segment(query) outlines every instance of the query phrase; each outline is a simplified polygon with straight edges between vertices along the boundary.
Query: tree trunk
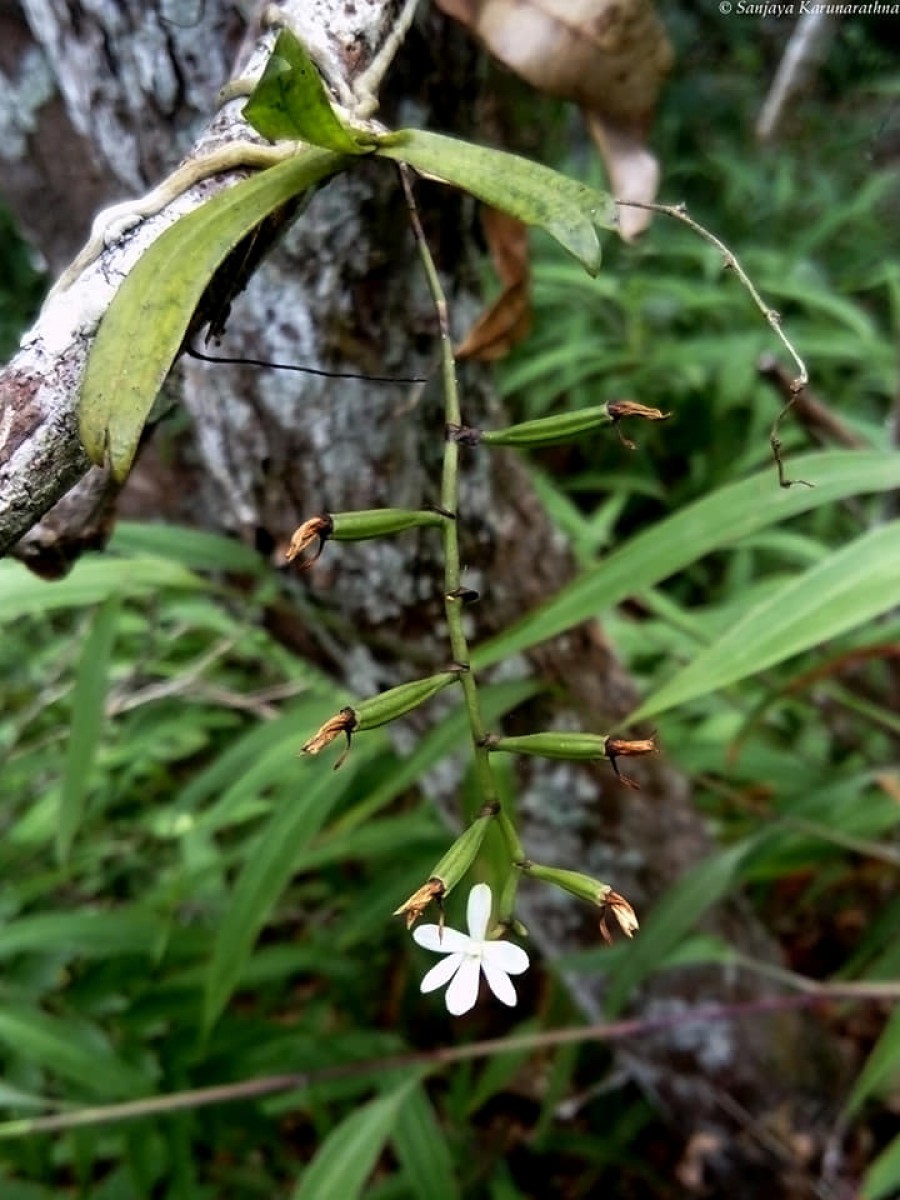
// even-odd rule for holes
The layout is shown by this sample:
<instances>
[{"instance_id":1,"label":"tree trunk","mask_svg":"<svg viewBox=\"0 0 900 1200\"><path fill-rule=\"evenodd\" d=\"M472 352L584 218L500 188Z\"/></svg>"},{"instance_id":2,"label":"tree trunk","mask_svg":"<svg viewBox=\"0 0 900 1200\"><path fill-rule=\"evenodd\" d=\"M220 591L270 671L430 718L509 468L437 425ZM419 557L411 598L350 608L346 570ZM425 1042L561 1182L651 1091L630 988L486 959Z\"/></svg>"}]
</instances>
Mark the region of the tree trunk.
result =
<instances>
[{"instance_id":1,"label":"tree trunk","mask_svg":"<svg viewBox=\"0 0 900 1200\"><path fill-rule=\"evenodd\" d=\"M59 0L29 0L0 14L0 67L34 106L20 109L22 137L5 146L4 195L55 274L70 260L98 205L142 191L209 135L217 90L237 68L259 59L258 30L244 27L243 4L108 0L86 11ZM177 435L175 477L148 446L121 500L125 511L164 515L240 536L277 561L293 528L313 513L393 505L419 507L437 502L444 419L436 388L216 366L186 358L168 386L190 416L190 430ZM381 376L434 374L436 325L395 176L384 162L367 162L321 189L235 305L220 353ZM684 781L661 755L637 764L641 792L624 791L608 770L526 762L520 772L523 841L549 863L583 869L606 880L642 911L713 848ZM427 530L392 540L329 548L317 569L294 581L297 621L279 616L279 635L329 667L361 696L443 662L441 571L436 542ZM0 494L11 492L26 463L43 478L4 520L25 537L17 553L50 572L106 533L112 488L103 471L88 468L71 419L85 349L73 339L61 348L43 342L39 381L18 355L0 378L3 399L16 405L0 459ZM460 512L469 582L482 596L472 613L480 640L559 589L574 567L515 458L474 451L466 456ZM726 1092L759 1119L789 1098L802 1038L761 1024L718 1029L714 1056L705 1040L660 1037L627 1049L628 1065L666 1105L685 1134L732 1127L719 1097ZM402 107L404 120L471 134L475 51L430 8L419 14L389 77L382 104L386 122ZM541 717L602 731L627 714L636 701L634 687L596 623L543 644L522 665L559 684L554 700L541 702ZM472 265L474 203L424 182L418 189L429 239L445 275L452 317L460 334L476 307ZM396 5L318 0L305 14L353 77L383 41ZM522 917L547 959L598 942L592 915L550 888L522 887ZM751 999L761 994L758 980L710 968L660 976L632 999L635 1011L707 1000ZM714 912L708 925L752 957L776 959L775 946L737 901ZM497 407L476 371L462 377L464 418L474 426L498 419ZM734 1197L759 1194L742 1182L749 1141L721 1156L718 1186ZM603 980L583 976L570 985L580 1009L592 1019L602 1015ZM330 624L327 645L305 615L311 596L341 619L343 635ZM63 507L43 513L81 478ZM357 12L352 30L340 26L349 7ZM452 796L437 799L458 822Z\"/></svg>"}]
</instances>

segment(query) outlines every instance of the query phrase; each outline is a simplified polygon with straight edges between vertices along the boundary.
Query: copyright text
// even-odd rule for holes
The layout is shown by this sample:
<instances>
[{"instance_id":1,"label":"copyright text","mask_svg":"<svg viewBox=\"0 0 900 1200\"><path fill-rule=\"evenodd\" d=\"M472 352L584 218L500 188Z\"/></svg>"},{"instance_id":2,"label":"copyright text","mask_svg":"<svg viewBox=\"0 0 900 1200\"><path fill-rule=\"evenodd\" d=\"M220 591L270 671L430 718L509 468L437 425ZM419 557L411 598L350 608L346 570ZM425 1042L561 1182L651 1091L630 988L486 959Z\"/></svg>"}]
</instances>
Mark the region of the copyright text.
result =
<instances>
[{"instance_id":1,"label":"copyright text","mask_svg":"<svg viewBox=\"0 0 900 1200\"><path fill-rule=\"evenodd\" d=\"M900 15L900 3L891 3L884 0L864 0L846 3L836 2L826 2L820 3L813 0L796 0L796 2L774 2L768 0L722 0L718 6L720 13L764 17L777 17L811 15L838 16L869 15Z\"/></svg>"}]
</instances>

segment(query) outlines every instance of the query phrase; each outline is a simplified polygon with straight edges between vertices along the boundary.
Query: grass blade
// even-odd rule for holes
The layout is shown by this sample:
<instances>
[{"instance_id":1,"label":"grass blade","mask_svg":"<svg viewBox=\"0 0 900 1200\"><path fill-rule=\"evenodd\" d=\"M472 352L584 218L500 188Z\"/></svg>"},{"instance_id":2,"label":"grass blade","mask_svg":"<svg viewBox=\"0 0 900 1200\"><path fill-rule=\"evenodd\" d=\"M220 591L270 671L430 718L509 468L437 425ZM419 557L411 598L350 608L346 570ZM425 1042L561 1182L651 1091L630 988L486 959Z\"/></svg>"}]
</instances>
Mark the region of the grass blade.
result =
<instances>
[{"instance_id":1,"label":"grass blade","mask_svg":"<svg viewBox=\"0 0 900 1200\"><path fill-rule=\"evenodd\" d=\"M107 1099L127 1098L149 1090L150 1083L145 1074L118 1059L105 1036L93 1025L86 1022L49 1016L34 1009L14 1009L0 1008L0 1041L14 1054L30 1065L37 1064L54 1074Z\"/></svg>"},{"instance_id":2,"label":"grass blade","mask_svg":"<svg viewBox=\"0 0 900 1200\"><path fill-rule=\"evenodd\" d=\"M867 1099L885 1085L889 1085L900 1067L900 1007L896 1007L888 1020L853 1087L844 1107L844 1115L849 1118L856 1114Z\"/></svg>"},{"instance_id":3,"label":"grass blade","mask_svg":"<svg viewBox=\"0 0 900 1200\"><path fill-rule=\"evenodd\" d=\"M865 1175L860 1193L860 1200L890 1200L900 1194L900 1135L897 1135L887 1147L870 1165Z\"/></svg>"},{"instance_id":4,"label":"grass blade","mask_svg":"<svg viewBox=\"0 0 900 1200\"><path fill-rule=\"evenodd\" d=\"M815 488L779 489L771 466L740 482L718 489L635 537L562 589L555 597L481 647L473 655L472 667L478 670L531 647L611 608L626 598L656 584L714 550L727 546L768 526L850 495L887 491L900 487L900 457L894 452L855 452L833 451L800 456L791 462L792 473L815 482Z\"/></svg>"},{"instance_id":5,"label":"grass blade","mask_svg":"<svg viewBox=\"0 0 900 1200\"><path fill-rule=\"evenodd\" d=\"M108 911L68 912L44 912L25 915L0 926L0 961L21 954L44 954L69 958L114 958L120 955L155 957L162 945L167 926L163 918L152 913L134 908L117 907Z\"/></svg>"},{"instance_id":6,"label":"grass blade","mask_svg":"<svg viewBox=\"0 0 900 1200\"><path fill-rule=\"evenodd\" d=\"M450 1150L446 1137L425 1089L420 1083L409 1094L397 1113L392 1132L392 1143L416 1200L459 1200L461 1195Z\"/></svg>"},{"instance_id":7,"label":"grass blade","mask_svg":"<svg viewBox=\"0 0 900 1200\"><path fill-rule=\"evenodd\" d=\"M320 771L312 784L292 803L282 803L274 812L238 878L231 901L216 935L205 984L203 1026L207 1032L220 1015L236 986L259 933L292 875L297 855L316 835L353 777L352 767L341 774ZM362 756L357 752L354 765L359 765Z\"/></svg>"},{"instance_id":8,"label":"grass blade","mask_svg":"<svg viewBox=\"0 0 900 1200\"><path fill-rule=\"evenodd\" d=\"M330 1133L313 1159L294 1194L294 1200L356 1200L394 1128L397 1116L417 1080L411 1079L389 1093L380 1096L354 1112Z\"/></svg>"},{"instance_id":9,"label":"grass blade","mask_svg":"<svg viewBox=\"0 0 900 1200\"><path fill-rule=\"evenodd\" d=\"M180 564L156 557L121 557L110 554L82 558L65 578L51 583L37 577L20 564L11 560L0 562L0 626L18 619L67 609L80 608L99 603L114 595L131 596L154 595L167 588L178 588L195 591L206 586L201 579Z\"/></svg>"},{"instance_id":10,"label":"grass blade","mask_svg":"<svg viewBox=\"0 0 900 1200\"><path fill-rule=\"evenodd\" d=\"M709 908L732 887L743 861L752 847L752 843L745 842L712 855L694 868L662 898L634 941L629 943L611 981L607 1001L607 1011L612 1016L621 1009L640 982L654 971L667 957Z\"/></svg>"},{"instance_id":11,"label":"grass blade","mask_svg":"<svg viewBox=\"0 0 900 1200\"><path fill-rule=\"evenodd\" d=\"M92 769L103 726L109 669L120 609L120 598L113 594L102 604L95 617L80 658L72 698L72 717L59 805L56 841L57 858L62 864L67 861L75 834L81 821Z\"/></svg>"},{"instance_id":12,"label":"grass blade","mask_svg":"<svg viewBox=\"0 0 900 1200\"><path fill-rule=\"evenodd\" d=\"M896 605L900 592L900 521L895 521L867 533L797 577L755 607L710 646L698 653L694 660L640 706L629 720L642 720L746 678L874 618Z\"/></svg>"}]
</instances>

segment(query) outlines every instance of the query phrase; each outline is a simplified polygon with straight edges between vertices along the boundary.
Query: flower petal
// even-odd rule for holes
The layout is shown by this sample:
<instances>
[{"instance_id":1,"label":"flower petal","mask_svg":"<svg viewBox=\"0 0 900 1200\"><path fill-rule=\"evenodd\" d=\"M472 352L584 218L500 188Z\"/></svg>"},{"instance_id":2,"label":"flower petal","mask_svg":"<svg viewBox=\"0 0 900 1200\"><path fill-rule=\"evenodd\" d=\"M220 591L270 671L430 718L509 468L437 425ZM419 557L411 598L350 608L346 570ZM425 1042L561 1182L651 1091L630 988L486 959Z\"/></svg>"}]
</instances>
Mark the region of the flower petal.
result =
<instances>
[{"instance_id":1,"label":"flower petal","mask_svg":"<svg viewBox=\"0 0 900 1200\"><path fill-rule=\"evenodd\" d=\"M472 957L465 957L462 961L446 992L445 1000L448 1011L453 1015L462 1015L474 1007L478 996L480 972L479 959Z\"/></svg>"},{"instance_id":2,"label":"flower petal","mask_svg":"<svg viewBox=\"0 0 900 1200\"><path fill-rule=\"evenodd\" d=\"M425 994L441 987L455 976L464 960L462 954L451 954L434 965L426 974L420 983L420 991Z\"/></svg>"},{"instance_id":3,"label":"flower petal","mask_svg":"<svg viewBox=\"0 0 900 1200\"><path fill-rule=\"evenodd\" d=\"M470 890L467 907L467 919L469 934L474 941L484 941L491 913L492 901L491 888L486 884L480 883L473 886Z\"/></svg>"},{"instance_id":4,"label":"flower petal","mask_svg":"<svg viewBox=\"0 0 900 1200\"><path fill-rule=\"evenodd\" d=\"M412 935L415 942L426 949L440 953L464 953L470 948L471 940L468 936L455 929L448 927L441 929L438 925L428 924L415 927Z\"/></svg>"},{"instance_id":5,"label":"flower petal","mask_svg":"<svg viewBox=\"0 0 900 1200\"><path fill-rule=\"evenodd\" d=\"M500 1001L509 1006L515 1006L517 999L516 991L506 972L499 967L487 960L483 960L481 965L490 988L493 993Z\"/></svg>"},{"instance_id":6,"label":"flower petal","mask_svg":"<svg viewBox=\"0 0 900 1200\"><path fill-rule=\"evenodd\" d=\"M530 959L524 949L508 941L488 941L483 948L483 961L511 975L517 975L528 969Z\"/></svg>"}]
</instances>

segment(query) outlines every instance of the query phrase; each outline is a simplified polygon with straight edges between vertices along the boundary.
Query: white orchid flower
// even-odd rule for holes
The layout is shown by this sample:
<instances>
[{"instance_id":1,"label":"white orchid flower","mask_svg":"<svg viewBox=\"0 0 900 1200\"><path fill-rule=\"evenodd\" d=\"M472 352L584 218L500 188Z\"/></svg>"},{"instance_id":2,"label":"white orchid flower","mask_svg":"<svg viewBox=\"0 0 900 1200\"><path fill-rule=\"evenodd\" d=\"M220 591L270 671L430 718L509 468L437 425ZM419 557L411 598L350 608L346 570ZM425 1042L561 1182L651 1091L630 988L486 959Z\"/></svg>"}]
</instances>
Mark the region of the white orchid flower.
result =
<instances>
[{"instance_id":1,"label":"white orchid flower","mask_svg":"<svg viewBox=\"0 0 900 1200\"><path fill-rule=\"evenodd\" d=\"M445 1000L448 1011L453 1015L461 1015L473 1009L478 996L480 977L482 971L493 994L506 1005L515 1006L518 997L509 976L523 973L529 967L529 958L525 951L511 942L500 940L485 940L492 907L492 892L487 884L476 884L470 891L467 908L468 935L454 929L431 924L417 927L413 933L414 942L427 949L447 956L427 972L420 986L421 993L428 993L448 984Z\"/></svg>"}]
</instances>

